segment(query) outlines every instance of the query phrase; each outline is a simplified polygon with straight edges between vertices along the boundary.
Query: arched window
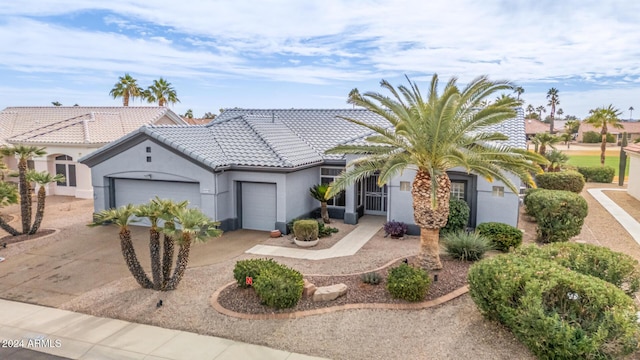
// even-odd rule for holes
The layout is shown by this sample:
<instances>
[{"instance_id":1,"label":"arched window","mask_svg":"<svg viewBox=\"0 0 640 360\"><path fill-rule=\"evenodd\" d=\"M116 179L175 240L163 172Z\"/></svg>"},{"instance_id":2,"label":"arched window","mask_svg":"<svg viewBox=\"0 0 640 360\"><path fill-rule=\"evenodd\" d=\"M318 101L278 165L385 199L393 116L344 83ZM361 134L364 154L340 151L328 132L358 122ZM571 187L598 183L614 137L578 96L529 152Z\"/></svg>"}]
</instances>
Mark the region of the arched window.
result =
<instances>
[{"instance_id":1,"label":"arched window","mask_svg":"<svg viewBox=\"0 0 640 360\"><path fill-rule=\"evenodd\" d=\"M76 166L73 162L73 158L67 155L60 155L55 157L55 166L56 174L64 175L65 179L64 181L57 182L58 186L76 187Z\"/></svg>"}]
</instances>

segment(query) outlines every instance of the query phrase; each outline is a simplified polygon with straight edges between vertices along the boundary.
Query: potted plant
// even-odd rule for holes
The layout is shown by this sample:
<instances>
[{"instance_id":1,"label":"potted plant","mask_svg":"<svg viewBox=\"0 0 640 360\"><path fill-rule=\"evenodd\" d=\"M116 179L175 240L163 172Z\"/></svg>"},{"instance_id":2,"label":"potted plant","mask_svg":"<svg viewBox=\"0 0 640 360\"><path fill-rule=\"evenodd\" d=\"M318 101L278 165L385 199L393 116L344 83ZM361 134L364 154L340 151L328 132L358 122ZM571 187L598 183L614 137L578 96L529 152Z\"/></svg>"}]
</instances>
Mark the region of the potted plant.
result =
<instances>
[{"instance_id":1,"label":"potted plant","mask_svg":"<svg viewBox=\"0 0 640 360\"><path fill-rule=\"evenodd\" d=\"M391 238L398 239L403 238L403 237L406 233L408 230L408 226L403 222L398 222L394 220L387 222L384 225L384 229L387 235L393 237Z\"/></svg>"},{"instance_id":2,"label":"potted plant","mask_svg":"<svg viewBox=\"0 0 640 360\"><path fill-rule=\"evenodd\" d=\"M326 194L328 190L329 186L328 184L317 184L309 189L311 197L317 200L321 203L321 215L322 219L325 224L329 224L330 222L328 213L327 204Z\"/></svg>"},{"instance_id":3,"label":"potted plant","mask_svg":"<svg viewBox=\"0 0 640 360\"><path fill-rule=\"evenodd\" d=\"M293 223L294 243L301 247L312 247L318 244L319 240L318 236L319 232L318 222L315 220L299 220Z\"/></svg>"}]
</instances>

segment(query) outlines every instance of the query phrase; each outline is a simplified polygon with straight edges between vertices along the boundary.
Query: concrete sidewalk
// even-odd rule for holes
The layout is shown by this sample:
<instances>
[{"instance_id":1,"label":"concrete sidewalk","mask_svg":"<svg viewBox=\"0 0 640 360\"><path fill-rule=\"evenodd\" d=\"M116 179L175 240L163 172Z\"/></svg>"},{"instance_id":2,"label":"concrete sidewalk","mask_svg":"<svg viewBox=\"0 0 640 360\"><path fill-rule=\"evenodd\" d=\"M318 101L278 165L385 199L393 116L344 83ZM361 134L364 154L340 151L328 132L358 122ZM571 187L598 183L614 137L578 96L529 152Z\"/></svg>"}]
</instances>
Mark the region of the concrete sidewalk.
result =
<instances>
[{"instance_id":1,"label":"concrete sidewalk","mask_svg":"<svg viewBox=\"0 0 640 360\"><path fill-rule=\"evenodd\" d=\"M225 339L186 332L98 317L57 309L0 299L0 358L13 359L46 359L50 360L63 358L76 359L138 359L161 360L198 359L221 360L247 359L302 360L322 359Z\"/></svg>"}]
</instances>

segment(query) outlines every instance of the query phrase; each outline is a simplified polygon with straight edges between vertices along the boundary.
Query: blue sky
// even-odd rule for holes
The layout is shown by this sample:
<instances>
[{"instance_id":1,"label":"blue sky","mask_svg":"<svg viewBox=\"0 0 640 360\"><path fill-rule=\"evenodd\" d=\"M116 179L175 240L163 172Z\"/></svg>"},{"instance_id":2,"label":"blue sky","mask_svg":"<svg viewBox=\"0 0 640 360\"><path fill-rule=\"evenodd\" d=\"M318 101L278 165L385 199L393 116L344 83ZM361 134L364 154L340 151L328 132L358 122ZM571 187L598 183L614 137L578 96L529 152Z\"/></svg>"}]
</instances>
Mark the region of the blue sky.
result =
<instances>
[{"instance_id":1,"label":"blue sky","mask_svg":"<svg viewBox=\"0 0 640 360\"><path fill-rule=\"evenodd\" d=\"M563 113L584 117L590 109L611 104L623 111L623 119L629 116L628 107L640 108L640 1L564 1L361 0L165 1L144 2L129 0L21 0L0 2L0 108L11 106L46 106L57 100L65 105L121 105L107 94L119 77L128 72L144 87L163 76L175 87L181 102L171 107L180 114L192 108L196 116L228 107L259 108L345 108L348 91L356 87L362 92L379 90L379 81L384 78L395 85L404 83L404 73L425 89L432 74L437 72L443 82L456 75L462 84L483 73L494 79L507 79L524 88L523 100L536 106L548 104L545 95L550 87L558 88Z\"/></svg>"}]
</instances>

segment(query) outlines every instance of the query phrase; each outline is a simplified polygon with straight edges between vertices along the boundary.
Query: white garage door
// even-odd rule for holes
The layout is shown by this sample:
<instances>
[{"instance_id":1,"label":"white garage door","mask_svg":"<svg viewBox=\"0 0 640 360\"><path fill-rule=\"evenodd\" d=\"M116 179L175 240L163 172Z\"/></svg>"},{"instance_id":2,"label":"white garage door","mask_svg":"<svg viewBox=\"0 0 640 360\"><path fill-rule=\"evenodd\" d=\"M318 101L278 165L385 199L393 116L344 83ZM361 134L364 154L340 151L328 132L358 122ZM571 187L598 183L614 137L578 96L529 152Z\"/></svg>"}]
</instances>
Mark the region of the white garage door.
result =
<instances>
[{"instance_id":1,"label":"white garage door","mask_svg":"<svg viewBox=\"0 0 640 360\"><path fill-rule=\"evenodd\" d=\"M248 183L246 182L242 184L242 228L247 229L270 231L274 229L276 220L276 185L264 183Z\"/></svg>"},{"instance_id":2,"label":"white garage door","mask_svg":"<svg viewBox=\"0 0 640 360\"><path fill-rule=\"evenodd\" d=\"M114 179L115 197L115 202L117 207L131 203L135 205L149 202L149 201L157 196L164 199L170 199L178 202L188 200L189 202L189 207L200 207L200 192L198 183L176 182L164 181L121 179Z\"/></svg>"}]
</instances>

